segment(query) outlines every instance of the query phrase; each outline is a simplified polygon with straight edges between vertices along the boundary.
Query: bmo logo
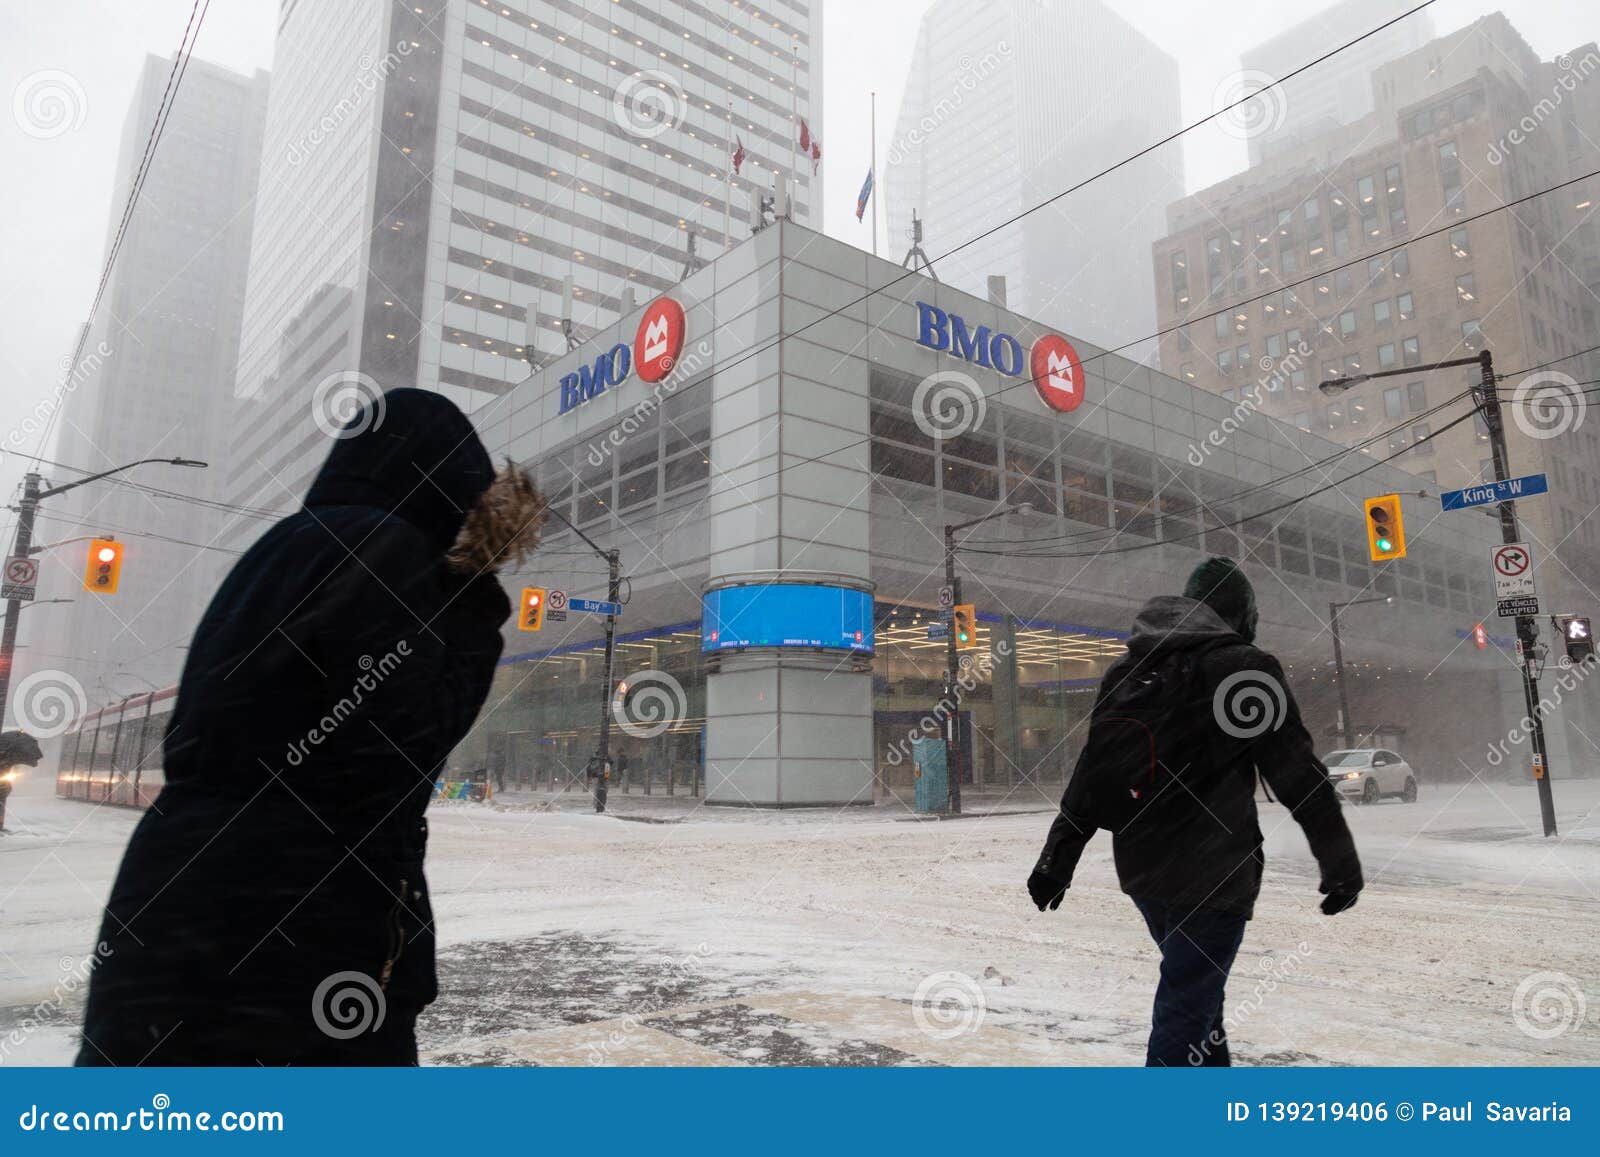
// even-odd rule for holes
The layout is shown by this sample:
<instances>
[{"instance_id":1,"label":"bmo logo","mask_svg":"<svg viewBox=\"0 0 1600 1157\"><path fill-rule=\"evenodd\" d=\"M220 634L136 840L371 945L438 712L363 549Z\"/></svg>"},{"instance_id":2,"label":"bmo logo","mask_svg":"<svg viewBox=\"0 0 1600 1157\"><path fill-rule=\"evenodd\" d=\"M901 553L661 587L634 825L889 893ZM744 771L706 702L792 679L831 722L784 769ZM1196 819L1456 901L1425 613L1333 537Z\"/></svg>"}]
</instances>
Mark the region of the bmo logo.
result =
<instances>
[{"instance_id":1,"label":"bmo logo","mask_svg":"<svg viewBox=\"0 0 1600 1157\"><path fill-rule=\"evenodd\" d=\"M1049 334L1040 338L1034 343L1030 355L1030 374L1037 393L1047 406L1059 412L1069 412L1077 408L1084 398L1084 373L1080 359L1073 346L1059 335Z\"/></svg>"},{"instance_id":2,"label":"bmo logo","mask_svg":"<svg viewBox=\"0 0 1600 1157\"><path fill-rule=\"evenodd\" d=\"M675 365L683 345L686 325L684 309L671 297L661 297L652 302L641 318L634 345L639 377L646 383L655 383L667 375Z\"/></svg>"},{"instance_id":3,"label":"bmo logo","mask_svg":"<svg viewBox=\"0 0 1600 1157\"><path fill-rule=\"evenodd\" d=\"M681 352L685 334L685 314L682 306L670 297L661 297L651 303L642 316L632 348L620 342L588 363L560 379L560 400L558 413L564 414L613 387L621 385L635 369L642 382L656 383L669 374Z\"/></svg>"},{"instance_id":4,"label":"bmo logo","mask_svg":"<svg viewBox=\"0 0 1600 1157\"><path fill-rule=\"evenodd\" d=\"M1024 366L1023 350L1015 337L1004 332L993 332L986 326L971 327L958 315L919 300L918 343L1009 376L1021 376ZM1061 335L1047 334L1034 342L1026 362L1031 379L1041 400L1050 408L1059 412L1069 412L1081 404L1084 394L1084 375L1081 362L1073 346Z\"/></svg>"}]
</instances>

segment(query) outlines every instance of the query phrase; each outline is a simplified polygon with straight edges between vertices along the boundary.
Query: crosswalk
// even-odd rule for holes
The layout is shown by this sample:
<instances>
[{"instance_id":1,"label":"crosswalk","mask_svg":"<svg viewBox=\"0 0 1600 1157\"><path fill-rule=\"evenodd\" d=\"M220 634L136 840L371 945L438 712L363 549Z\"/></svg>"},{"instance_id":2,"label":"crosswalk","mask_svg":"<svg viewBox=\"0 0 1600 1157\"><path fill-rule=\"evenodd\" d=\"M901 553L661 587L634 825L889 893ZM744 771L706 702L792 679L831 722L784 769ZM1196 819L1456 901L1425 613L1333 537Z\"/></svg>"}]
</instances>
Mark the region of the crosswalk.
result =
<instances>
[{"instance_id":1,"label":"crosswalk","mask_svg":"<svg viewBox=\"0 0 1600 1157\"><path fill-rule=\"evenodd\" d=\"M615 1066L809 1066L1044 1065L1069 1063L1058 1041L977 1020L950 1028L928 1024L914 1003L873 996L857 996L803 991L755 995L697 1003L545 1029L514 1031L438 1045L424 1053L424 1064L462 1065ZM1072 1049L1071 1064L1128 1064L1126 1048L1090 1044Z\"/></svg>"}]
</instances>

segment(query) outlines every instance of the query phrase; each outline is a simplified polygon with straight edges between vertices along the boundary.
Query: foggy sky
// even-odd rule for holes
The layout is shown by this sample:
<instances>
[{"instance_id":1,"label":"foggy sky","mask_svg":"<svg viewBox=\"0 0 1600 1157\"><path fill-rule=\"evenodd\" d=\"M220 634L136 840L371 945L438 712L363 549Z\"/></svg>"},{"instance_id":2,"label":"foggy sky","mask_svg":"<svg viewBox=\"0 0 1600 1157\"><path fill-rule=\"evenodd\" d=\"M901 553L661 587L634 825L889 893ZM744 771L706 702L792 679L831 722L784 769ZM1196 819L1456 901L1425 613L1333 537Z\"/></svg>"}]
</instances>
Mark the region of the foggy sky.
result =
<instances>
[{"instance_id":1,"label":"foggy sky","mask_svg":"<svg viewBox=\"0 0 1600 1157\"><path fill-rule=\"evenodd\" d=\"M119 136L144 54L169 55L179 42L191 0L7 0L5 36L0 38L0 84L10 99L23 79L42 70L60 70L74 78L83 95L70 129L45 140L24 134L13 115L0 115L0 153L6 160L0 185L0 248L6 277L0 292L0 400L7 430L55 386L94 294L104 257ZM880 152L891 132L919 20L930 0L825 0L824 88L825 158L822 169L825 231L866 249L871 225L854 221L854 201L869 162L868 93L876 89ZM1111 5L1179 61L1185 123L1209 113L1219 82L1239 68L1238 52L1306 17L1309 5L1254 0L1179 4L1169 0L1112 0ZM1442 0L1429 9L1437 32L1443 35L1490 11L1503 10L1543 59L1600 36L1600 9L1578 0L1525 0L1501 5L1487 0ZM271 66L278 0L213 0L195 55L240 71ZM1244 143L1207 127L1185 140L1186 178L1191 192L1244 166ZM0 465L0 489L12 500L27 458L11 452ZM880 250L896 257L906 242L887 236L880 219ZM1072 67L1072 44L1061 45L1061 67ZM1332 45L1307 43L1308 60ZM14 517L0 520L8 544ZM1395 0L1395 14L1413 6L1408 0ZM930 253L942 252L930 237ZM1147 142L1128 142L1130 152Z\"/></svg>"}]
</instances>

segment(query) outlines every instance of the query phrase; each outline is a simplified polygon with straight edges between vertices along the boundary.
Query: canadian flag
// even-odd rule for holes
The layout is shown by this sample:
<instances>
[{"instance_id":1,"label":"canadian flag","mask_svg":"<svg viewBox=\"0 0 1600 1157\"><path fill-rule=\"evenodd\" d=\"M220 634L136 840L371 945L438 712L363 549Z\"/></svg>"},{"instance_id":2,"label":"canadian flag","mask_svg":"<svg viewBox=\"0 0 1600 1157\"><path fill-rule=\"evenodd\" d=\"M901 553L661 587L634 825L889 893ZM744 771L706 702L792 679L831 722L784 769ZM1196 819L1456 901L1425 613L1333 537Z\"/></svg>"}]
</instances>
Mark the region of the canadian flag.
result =
<instances>
[{"instance_id":1,"label":"canadian flag","mask_svg":"<svg viewBox=\"0 0 1600 1157\"><path fill-rule=\"evenodd\" d=\"M799 149L804 153L810 153L812 146L812 138L807 121L801 117L799 141Z\"/></svg>"},{"instance_id":2,"label":"canadian flag","mask_svg":"<svg viewBox=\"0 0 1600 1157\"><path fill-rule=\"evenodd\" d=\"M742 164L746 158L746 151L742 143L742 137L736 138L737 146L732 155L732 166L734 172L737 176L740 172Z\"/></svg>"}]
</instances>

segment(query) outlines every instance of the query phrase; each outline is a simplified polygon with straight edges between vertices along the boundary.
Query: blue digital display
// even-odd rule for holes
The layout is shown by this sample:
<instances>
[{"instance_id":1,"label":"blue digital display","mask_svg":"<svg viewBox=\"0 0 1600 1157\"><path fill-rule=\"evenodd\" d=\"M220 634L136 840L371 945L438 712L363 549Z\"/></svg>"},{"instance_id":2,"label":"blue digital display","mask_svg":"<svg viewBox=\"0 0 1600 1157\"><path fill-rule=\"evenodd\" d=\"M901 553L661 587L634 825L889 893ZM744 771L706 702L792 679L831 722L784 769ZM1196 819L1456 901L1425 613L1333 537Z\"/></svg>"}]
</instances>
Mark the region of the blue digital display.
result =
<instances>
[{"instance_id":1,"label":"blue digital display","mask_svg":"<svg viewBox=\"0 0 1600 1157\"><path fill-rule=\"evenodd\" d=\"M873 596L865 591L837 586L790 584L762 584L720 588L704 595L702 612L702 650L712 652L757 647L823 648L868 653L874 651Z\"/></svg>"}]
</instances>

